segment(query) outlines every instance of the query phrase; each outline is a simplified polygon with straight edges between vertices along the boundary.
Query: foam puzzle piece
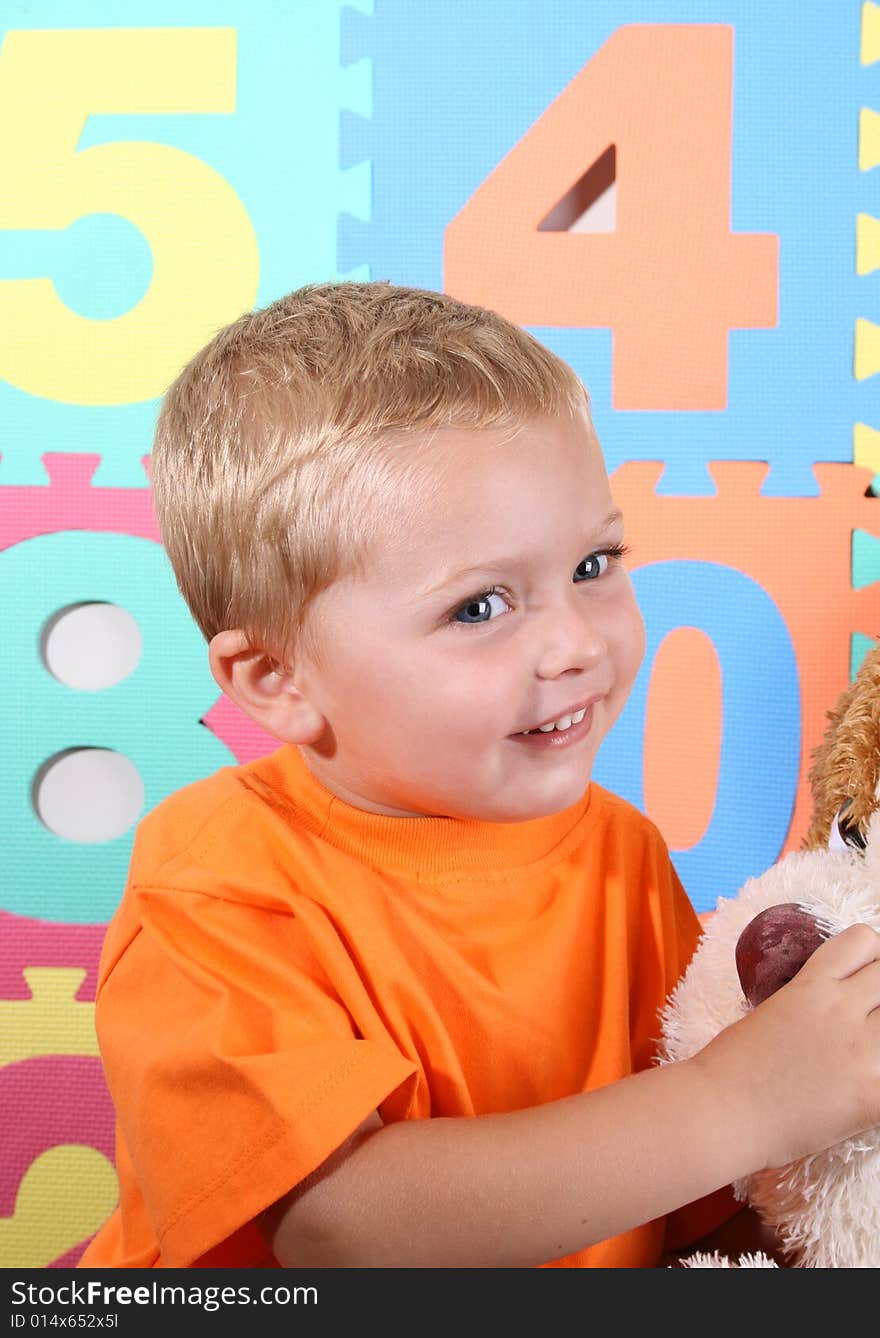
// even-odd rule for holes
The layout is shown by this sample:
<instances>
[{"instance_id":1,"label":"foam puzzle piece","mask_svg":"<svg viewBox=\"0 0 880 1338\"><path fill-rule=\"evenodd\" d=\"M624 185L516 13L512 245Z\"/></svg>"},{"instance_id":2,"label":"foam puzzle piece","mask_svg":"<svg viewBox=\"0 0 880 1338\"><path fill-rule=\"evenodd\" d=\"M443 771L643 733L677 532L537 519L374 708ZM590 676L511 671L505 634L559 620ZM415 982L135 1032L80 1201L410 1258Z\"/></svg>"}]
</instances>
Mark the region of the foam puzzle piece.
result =
<instances>
[{"instance_id":1,"label":"foam puzzle piece","mask_svg":"<svg viewBox=\"0 0 880 1338\"><path fill-rule=\"evenodd\" d=\"M140 458L140 479L133 486L104 489L93 486L102 457L96 453L68 454L52 451L44 454L40 459L49 486L7 484L0 493L3 504L0 508L0 549L5 549L26 539L70 529L119 533L138 536L160 542L160 537L149 488L149 456Z\"/></svg>"},{"instance_id":2,"label":"foam puzzle piece","mask_svg":"<svg viewBox=\"0 0 880 1338\"><path fill-rule=\"evenodd\" d=\"M90 925L67 924L19 916L0 911L0 1001L23 1000L33 997L24 977L24 967L72 968L82 971L82 981L74 996L76 1002L94 1002L97 985L99 956L105 930L104 924Z\"/></svg>"},{"instance_id":3,"label":"foam puzzle piece","mask_svg":"<svg viewBox=\"0 0 880 1338\"><path fill-rule=\"evenodd\" d=\"M870 171L880 163L880 114L868 107L863 107L860 112L859 125L859 145L858 158L860 171Z\"/></svg>"},{"instance_id":4,"label":"foam puzzle piece","mask_svg":"<svg viewBox=\"0 0 880 1338\"><path fill-rule=\"evenodd\" d=\"M874 477L869 486L871 491L875 496L880 494L880 432L862 423L856 423L853 432L853 461L857 466L869 469L874 473Z\"/></svg>"},{"instance_id":5,"label":"foam puzzle piece","mask_svg":"<svg viewBox=\"0 0 880 1338\"><path fill-rule=\"evenodd\" d=\"M609 462L647 461L648 475L626 474L628 520L655 544L633 539L642 574L678 572L687 591L722 567L741 591L749 581L790 634L800 672L806 759L821 700L851 672L877 632L876 521L864 495L880 468L871 426L853 422L868 415L863 383L832 397L809 392L839 355L839 327L853 328L852 219L857 229L856 274L871 275L878 265L878 222L865 209L855 158L838 152L860 115L859 169L869 173L880 160L880 115L866 106L873 93L851 79L852 36L844 22L829 27L818 11L799 16L799 61L790 60L790 18L780 9L729 0L722 20L736 31L735 128L730 226L734 231L780 233L782 325L776 331L731 331L729 347L729 403L724 413L614 414L611 410L611 338L607 330L554 328L537 332L581 373L591 390ZM302 0L294 7L259 2L235 15L237 96L235 114L184 117L153 112L143 125L157 143L213 165L241 196L259 239L259 303L314 277L383 278L439 288L443 231L452 215L618 25L644 21L643 5L600 0L573 16L567 0L548 0L540 34L535 30L533 0L507 0L503 31L492 9L464 5L451 25L447 6L371 0ZM90 1023L99 937L122 885L125 842L117 866L89 864L77 879L66 864L31 867L14 825L7 866L13 889L0 912L0 942L6 950L14 926L20 951L0 951L0 1033L8 1047L0 1076L0 1112L5 1148L0 1181L0 1266L70 1265L82 1241L110 1209L113 1120ZM97 558L94 534L158 542L145 469L157 401L87 405L55 403L0 380L0 550L77 531L82 553L59 542L33 553L58 555L53 572ZM197 757L193 777L223 761L246 761L276 746L203 681L205 690L188 698L185 720L226 747ZM78 218L63 237L42 237L6 229L0 237L0 279L28 276L2 267L19 236L34 278L54 267L61 294L74 292L76 256L92 235ZM85 118L78 151L148 137L135 118L110 113ZM806 218L799 196L779 194L780 155L790 179L822 159L828 188ZM877 328L860 317L854 354L864 384L880 371ZM861 64L880 60L880 5L861 5ZM699 631L668 637L668 673L694 657ZM71 26L67 0L44 0L39 18L47 29ZM194 28L217 26L217 4L192 0L186 18ZM815 627L832 630L825 646L796 615L808 579ZM111 0L92 0L89 26L119 26ZM52 748L68 741L84 717L58 711ZM853 450L857 470L833 477L811 469L813 460L848 461ZM179 11L159 0L150 22L180 26ZM752 452L771 455L746 477L733 462ZM140 243L121 225L107 242L120 252ZM757 54L774 62L771 80L750 79ZM106 547L98 565L127 567L123 548ZM152 608L159 622L174 621L163 592ZM166 769L149 800L181 781ZM793 277L810 264L809 292L802 298ZM27 590L33 567L18 554L16 572ZM21 746L6 741L5 756L19 768ZM816 254L816 233L842 240ZM790 844L804 815L801 803L794 808ZM768 116L776 127L772 153L766 150ZM288 77L291 50L297 51L298 78ZM755 792L756 821L769 811ZM491 58L503 33L504 61ZM77 1201L92 1214L71 1218ZM818 301L828 319L812 319ZM846 84L827 83L845 69ZM790 784L803 787L803 767Z\"/></svg>"},{"instance_id":6,"label":"foam puzzle piece","mask_svg":"<svg viewBox=\"0 0 880 1338\"><path fill-rule=\"evenodd\" d=\"M65 1242L53 1235L53 1221L68 1214L69 1202L84 1196L77 1169L81 1161L55 1163L54 1201L39 1195L39 1210L19 1216L16 1226L10 1220L17 1216L16 1201L29 1168L48 1150L60 1146L93 1150L112 1168L114 1156L114 1114L99 1058L92 1054L34 1056L0 1067L0 1122L3 1128L4 1155L0 1162L0 1224L7 1224L3 1247L11 1252L0 1257L0 1267L22 1263L18 1249L27 1238L29 1252L48 1262L85 1243L85 1237L96 1229L103 1217L98 1210L80 1233L71 1232ZM101 1164L92 1161L87 1164L97 1168L102 1183L107 1183ZM101 1205L104 1218L112 1206L102 1194ZM52 1240L42 1239L47 1232Z\"/></svg>"},{"instance_id":7,"label":"foam puzzle piece","mask_svg":"<svg viewBox=\"0 0 880 1338\"><path fill-rule=\"evenodd\" d=\"M135 65L111 58L114 49L138 48L137 23L126 29L112 0L89 0L88 22L78 24L66 0L44 0L33 41L90 50L89 60L71 59L62 67L52 112L30 113L24 79L9 119L58 137L64 114L80 118L69 134L77 150L68 174L39 172L39 152L16 152L22 134L10 139L0 245L0 304L34 288L65 330L79 333L64 344L42 328L29 339L7 318L9 357L31 359L44 375L60 377L70 359L82 361L90 373L78 377L67 403L47 385L39 392L0 378L0 484L47 484L41 461L46 451L100 452L96 487L142 486L139 460L150 445L160 395L173 375L220 324L305 282L346 275L353 265L337 263L337 220L343 212L363 227L371 216L371 162L340 163L340 119L370 117L372 60L341 63L340 28L351 7L343 0L302 0L286 6L261 1L246 7L191 0L182 24L179 7L157 0ZM116 295L124 308L106 320L75 310L77 271L90 235L85 216L111 212L144 231L153 252L153 270L144 295L131 291L126 262L142 244L128 227L106 232L107 268L119 274ZM169 372L149 382L137 358L119 359L121 332L139 320L154 341L156 357L168 359ZM164 42L174 51L193 48L194 58L159 62L158 74L141 87L149 47ZM122 363L116 403L100 390L111 361ZM84 164L107 165L91 196L76 187L87 178ZM34 232L68 229L62 245L36 246ZM212 283L201 296L193 284L210 265ZM158 197L173 175L176 183L171 205ZM370 15L372 3L355 0L356 18ZM137 214L130 200L154 207L150 219ZM186 269L179 284L172 281L180 265ZM368 277L363 265L350 276ZM70 198L57 196L66 182Z\"/></svg>"},{"instance_id":8,"label":"foam puzzle piece","mask_svg":"<svg viewBox=\"0 0 880 1338\"><path fill-rule=\"evenodd\" d=\"M857 590L880 581L880 539L859 529L853 531L852 552L852 583Z\"/></svg>"},{"instance_id":9,"label":"foam puzzle piece","mask_svg":"<svg viewBox=\"0 0 880 1338\"><path fill-rule=\"evenodd\" d=\"M850 462L853 422L869 413L848 375L853 322L859 312L852 243L856 213L872 208L858 171L853 132L866 91L853 76L853 52L858 49L858 12L832 21L822 6L799 11L796 37L784 7L755 5L753 0L731 0L715 18L735 32L730 209L726 221L733 232L779 235L779 324L773 329L732 329L729 336L728 399L724 412L616 411L612 404L613 335L608 329L555 327L533 320L528 327L572 364L591 392L602 443L612 469L629 459L664 459L663 493L710 494L709 460L768 460L763 492L778 496L816 496L815 461ZM634 0L598 0L574 8L564 0L544 0L540 30L535 28L533 0L506 0L502 26L493 6L461 5L452 26L444 6L384 0L373 17L346 16L348 55L373 57L374 108L368 123L348 127L352 158L370 157L375 189L370 222L340 219L340 266L366 266L373 277L443 288L445 232L451 221L616 30L646 22L645 6ZM807 217L792 180L809 179L819 159L829 187ZM520 202L512 199L490 230L490 243L502 251ZM834 397L827 394L829 368L838 368ZM526 273L521 282L541 288L540 274ZM675 5L657 19L677 23ZM816 248L819 233L830 245Z\"/></svg>"},{"instance_id":10,"label":"foam puzzle piece","mask_svg":"<svg viewBox=\"0 0 880 1338\"><path fill-rule=\"evenodd\" d=\"M856 274L863 275L873 273L880 265L880 221L867 213L859 213L857 217L856 248Z\"/></svg>"},{"instance_id":11,"label":"foam puzzle piece","mask_svg":"<svg viewBox=\"0 0 880 1338\"><path fill-rule=\"evenodd\" d=\"M742 848L742 832L766 832L768 787L784 786L792 801L774 856L798 846L809 825L810 797L807 775L811 754L824 730L826 705L849 683L854 655L874 638L880 628L880 590L874 566L858 570L870 583L857 587L852 566L853 531L867 536L859 542L874 555L880 520L875 497L865 495L872 472L846 464L816 465L817 497L782 498L764 495L761 486L769 467L764 463L719 461L709 466L717 491L712 497L667 496L656 491L663 463L630 462L613 473L612 490L626 517L634 582L645 582L653 564L669 563L664 579L643 603L647 624L669 617L674 627L689 623L694 610L687 591L693 564L745 592L750 581L764 591L794 650L795 681L786 684L784 697L799 709L801 728L797 756L784 775L763 768L747 786L743 775L737 801L738 845ZM646 661L629 703L612 734L617 743L600 751L595 777L638 803L642 796L642 751L629 737L641 738L647 689L644 682L653 669ZM747 618L739 626L734 615L736 591L726 592L728 619L753 665L767 651L760 642L761 628ZM684 879L699 910L710 909L718 893L731 896L743 876L726 887L723 870L706 905L700 899L711 894L703 876ZM610 774L615 749L624 751L632 774ZM738 726L744 748L750 747L748 720ZM690 685L692 700L706 689L699 683ZM756 873L769 862L763 854L750 873ZM645 770L661 763L647 755ZM755 756L761 756L760 740L754 738ZM773 666L778 679L782 661Z\"/></svg>"},{"instance_id":12,"label":"foam puzzle piece","mask_svg":"<svg viewBox=\"0 0 880 1338\"><path fill-rule=\"evenodd\" d=\"M876 375L880 370L880 325L863 318L857 318L855 325L853 370L856 380L862 381Z\"/></svg>"},{"instance_id":13,"label":"foam puzzle piece","mask_svg":"<svg viewBox=\"0 0 880 1338\"><path fill-rule=\"evenodd\" d=\"M0 1267L44 1269L91 1237L111 1213L118 1196L118 1183L112 1162L101 1153L89 1147L58 1145L45 1151L31 1163L21 1182L13 1214L0 1220Z\"/></svg>"},{"instance_id":14,"label":"foam puzzle piece","mask_svg":"<svg viewBox=\"0 0 880 1338\"><path fill-rule=\"evenodd\" d=\"M45 1054L98 1054L94 1028L94 1004L76 1000L76 995L85 977L85 970L74 968L25 967L23 975L31 996L29 1000L0 1000L0 1068L18 1060Z\"/></svg>"},{"instance_id":15,"label":"foam puzzle piece","mask_svg":"<svg viewBox=\"0 0 880 1338\"><path fill-rule=\"evenodd\" d=\"M6 645L16 666L17 709L0 717L0 740L7 763L0 778L0 808L8 837L7 877L2 896L3 909L47 919L94 923L109 920L124 885L136 818L117 838L98 842L62 840L41 821L30 797L37 777L67 750L86 747L121 753L138 772L147 811L169 793L235 760L218 738L198 723L219 695L207 662L203 638L180 597L162 546L134 535L72 531L40 535L0 551L0 591L19 608ZM136 621L143 641L140 661L128 676L100 691L73 690L50 674L40 654L42 631L55 612L86 600L117 604ZM161 709L162 727L157 729L156 710Z\"/></svg>"},{"instance_id":16,"label":"foam puzzle piece","mask_svg":"<svg viewBox=\"0 0 880 1338\"><path fill-rule=\"evenodd\" d=\"M0 1126L3 1130L3 1156L0 1160L0 1266L11 1266L31 1258L50 1264L57 1254L72 1265L85 1239L106 1214L107 1193L102 1194L92 1217L76 1217L82 1231L68 1220L78 1201L88 1201L91 1190L81 1184L83 1167L98 1168L98 1178L106 1182L105 1171L82 1154L93 1148L112 1169L114 1146L114 1116L98 1053L94 1024L94 999L104 926L58 924L0 912ZM55 1145L82 1145L72 1159L50 1162L57 1175L49 1201L45 1187L34 1197L29 1189L20 1212L15 1206L23 1179L35 1160ZM56 1227L66 1222L67 1240L60 1238Z\"/></svg>"},{"instance_id":17,"label":"foam puzzle piece","mask_svg":"<svg viewBox=\"0 0 880 1338\"><path fill-rule=\"evenodd\" d=\"M870 65L880 59L880 6L870 0L866 0L861 10L860 61L861 65Z\"/></svg>"}]
</instances>

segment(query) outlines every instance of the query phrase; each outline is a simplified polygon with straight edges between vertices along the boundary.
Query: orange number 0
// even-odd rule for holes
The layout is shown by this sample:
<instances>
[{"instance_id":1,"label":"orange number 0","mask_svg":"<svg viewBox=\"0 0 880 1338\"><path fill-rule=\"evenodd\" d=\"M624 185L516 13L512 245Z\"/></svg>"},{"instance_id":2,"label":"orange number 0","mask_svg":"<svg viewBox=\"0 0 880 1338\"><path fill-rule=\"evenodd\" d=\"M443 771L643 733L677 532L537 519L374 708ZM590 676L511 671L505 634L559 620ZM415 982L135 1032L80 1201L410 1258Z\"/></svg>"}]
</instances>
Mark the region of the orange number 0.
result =
<instances>
[{"instance_id":1,"label":"orange number 0","mask_svg":"<svg viewBox=\"0 0 880 1338\"><path fill-rule=\"evenodd\" d=\"M496 309L523 326L611 327L613 334L613 408L636 410L705 410L726 408L730 328L770 328L777 322L778 238L773 234L732 233L730 226L733 53L733 30L725 25L635 25L618 28L480 186L445 230L444 286L451 295ZM616 231L605 234L548 229L554 207L583 180L586 168L607 159L610 146L615 148Z\"/></svg>"}]
</instances>

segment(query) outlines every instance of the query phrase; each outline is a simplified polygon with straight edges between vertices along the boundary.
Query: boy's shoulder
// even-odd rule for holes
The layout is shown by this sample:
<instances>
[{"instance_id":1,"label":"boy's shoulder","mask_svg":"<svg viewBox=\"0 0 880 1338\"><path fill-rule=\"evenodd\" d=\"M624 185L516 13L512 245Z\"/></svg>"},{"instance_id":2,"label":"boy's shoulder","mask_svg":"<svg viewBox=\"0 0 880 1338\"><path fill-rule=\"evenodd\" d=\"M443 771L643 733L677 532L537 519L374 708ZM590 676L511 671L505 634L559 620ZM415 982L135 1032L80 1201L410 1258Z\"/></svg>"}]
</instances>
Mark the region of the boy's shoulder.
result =
<instances>
[{"instance_id":1,"label":"boy's shoulder","mask_svg":"<svg viewBox=\"0 0 880 1338\"><path fill-rule=\"evenodd\" d=\"M246 763L226 766L167 795L146 814L137 826L129 874L130 885L181 885L191 870L197 870L199 878L213 868L220 871L252 863L261 850L261 834L282 812L289 821L288 805L280 781L280 770L276 761L278 751Z\"/></svg>"}]
</instances>

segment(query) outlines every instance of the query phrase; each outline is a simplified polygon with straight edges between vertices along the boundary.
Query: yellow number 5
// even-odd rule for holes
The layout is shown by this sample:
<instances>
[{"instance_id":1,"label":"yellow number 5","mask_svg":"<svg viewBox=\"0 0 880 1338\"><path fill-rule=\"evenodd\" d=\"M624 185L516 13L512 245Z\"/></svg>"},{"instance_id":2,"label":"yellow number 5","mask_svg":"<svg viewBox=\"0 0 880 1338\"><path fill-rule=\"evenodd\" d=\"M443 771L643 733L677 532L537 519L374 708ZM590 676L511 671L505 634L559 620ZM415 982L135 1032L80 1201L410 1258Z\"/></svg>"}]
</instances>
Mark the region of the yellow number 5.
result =
<instances>
[{"instance_id":1,"label":"yellow number 5","mask_svg":"<svg viewBox=\"0 0 880 1338\"><path fill-rule=\"evenodd\" d=\"M157 143L123 141L76 150L89 114L229 113L235 109L236 30L216 28L9 31L0 52L0 229L62 229L90 212L122 215L142 231L153 253L153 279L144 297L126 314L106 321L85 319L62 303L50 278L0 280L0 376L33 395L80 405L117 404L150 399L162 393L184 363L217 329L254 304L259 266L257 240L243 204L228 182L204 162L184 151Z\"/></svg>"}]
</instances>

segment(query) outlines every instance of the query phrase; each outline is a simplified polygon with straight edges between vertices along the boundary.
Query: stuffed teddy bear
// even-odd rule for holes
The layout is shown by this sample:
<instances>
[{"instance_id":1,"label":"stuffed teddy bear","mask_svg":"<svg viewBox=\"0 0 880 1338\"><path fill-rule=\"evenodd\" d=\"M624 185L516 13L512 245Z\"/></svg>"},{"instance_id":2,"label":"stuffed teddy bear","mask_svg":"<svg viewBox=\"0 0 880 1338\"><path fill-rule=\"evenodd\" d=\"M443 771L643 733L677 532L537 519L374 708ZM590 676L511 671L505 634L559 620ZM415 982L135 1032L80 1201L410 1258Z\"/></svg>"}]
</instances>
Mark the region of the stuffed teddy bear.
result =
<instances>
[{"instance_id":1,"label":"stuffed teddy bear","mask_svg":"<svg viewBox=\"0 0 880 1338\"><path fill-rule=\"evenodd\" d=\"M858 921L880 926L880 646L876 643L865 657L855 679L828 714L824 737L814 752L809 778L813 803L812 822L802 848L783 857L760 876L748 880L733 899L722 898L704 923L704 933L688 968L662 1011L659 1063L687 1059L793 976L823 939ZM880 1267L880 1127L781 1168L762 1171L734 1183L733 1191L776 1230L789 1267ZM741 1255L736 1263L719 1254L694 1253L680 1261L686 1267L775 1267L766 1255Z\"/></svg>"}]
</instances>

